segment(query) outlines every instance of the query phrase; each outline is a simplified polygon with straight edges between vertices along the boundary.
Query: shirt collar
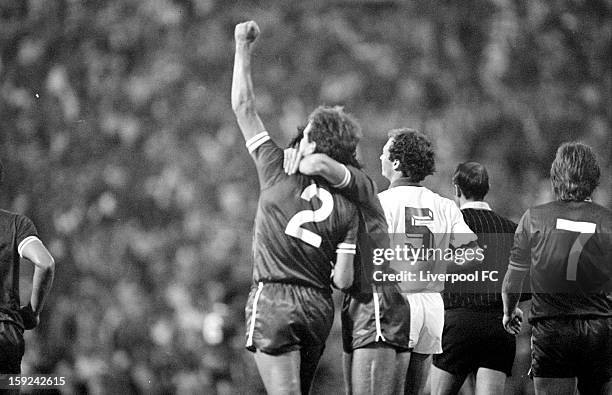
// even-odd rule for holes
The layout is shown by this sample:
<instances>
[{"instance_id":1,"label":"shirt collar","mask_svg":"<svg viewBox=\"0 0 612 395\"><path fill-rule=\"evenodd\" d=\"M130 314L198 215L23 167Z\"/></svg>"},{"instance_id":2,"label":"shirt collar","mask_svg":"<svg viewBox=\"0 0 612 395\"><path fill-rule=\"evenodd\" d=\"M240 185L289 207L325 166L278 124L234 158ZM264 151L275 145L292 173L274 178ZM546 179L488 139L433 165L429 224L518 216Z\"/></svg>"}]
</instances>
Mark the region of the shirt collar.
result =
<instances>
[{"instance_id":1,"label":"shirt collar","mask_svg":"<svg viewBox=\"0 0 612 395\"><path fill-rule=\"evenodd\" d=\"M470 202L465 202L460 208L461 210L466 209L472 209L487 210L492 211L492 210L488 203L483 201L468 201Z\"/></svg>"},{"instance_id":2,"label":"shirt collar","mask_svg":"<svg viewBox=\"0 0 612 395\"><path fill-rule=\"evenodd\" d=\"M421 187L423 186L418 183L413 182L407 177L401 177L390 183L389 189L390 188L392 188L400 186L410 186Z\"/></svg>"}]
</instances>

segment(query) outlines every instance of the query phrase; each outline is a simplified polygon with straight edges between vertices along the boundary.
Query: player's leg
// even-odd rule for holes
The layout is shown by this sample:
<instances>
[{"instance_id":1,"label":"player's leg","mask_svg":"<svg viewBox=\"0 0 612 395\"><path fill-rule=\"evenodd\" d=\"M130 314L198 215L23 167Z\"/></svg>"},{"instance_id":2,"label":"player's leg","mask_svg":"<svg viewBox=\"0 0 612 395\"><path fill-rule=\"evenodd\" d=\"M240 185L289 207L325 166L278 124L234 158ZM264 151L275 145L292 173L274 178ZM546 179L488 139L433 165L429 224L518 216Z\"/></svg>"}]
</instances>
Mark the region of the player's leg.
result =
<instances>
[{"instance_id":1,"label":"player's leg","mask_svg":"<svg viewBox=\"0 0 612 395\"><path fill-rule=\"evenodd\" d=\"M503 372L491 369L485 368L479 368L476 375L476 380L475 395L503 394L505 385L506 378L506 374Z\"/></svg>"},{"instance_id":2,"label":"player's leg","mask_svg":"<svg viewBox=\"0 0 612 395\"><path fill-rule=\"evenodd\" d=\"M554 378L534 377L534 386L536 395L575 395L577 387L577 378Z\"/></svg>"},{"instance_id":3,"label":"player's leg","mask_svg":"<svg viewBox=\"0 0 612 395\"><path fill-rule=\"evenodd\" d=\"M298 350L278 355L270 355L257 350L254 354L255 361L260 375L262 379L268 395L281 394L300 394L300 351Z\"/></svg>"},{"instance_id":4,"label":"player's leg","mask_svg":"<svg viewBox=\"0 0 612 395\"><path fill-rule=\"evenodd\" d=\"M303 347L300 351L300 384L302 394L308 394L319 362L323 352L324 348L323 346L316 346L312 347Z\"/></svg>"},{"instance_id":5,"label":"player's leg","mask_svg":"<svg viewBox=\"0 0 612 395\"><path fill-rule=\"evenodd\" d=\"M396 352L395 366L394 381L395 381L393 394L403 394L405 391L405 380L410 360L411 352L407 351L402 352Z\"/></svg>"},{"instance_id":6,"label":"player's leg","mask_svg":"<svg viewBox=\"0 0 612 395\"><path fill-rule=\"evenodd\" d=\"M352 384L351 386L352 378L351 372L352 366L352 353L343 352L343 357L342 361L343 365L343 376L344 382L345 394L348 395L352 394Z\"/></svg>"},{"instance_id":7,"label":"player's leg","mask_svg":"<svg viewBox=\"0 0 612 395\"><path fill-rule=\"evenodd\" d=\"M353 351L351 374L352 378L352 388L353 394L392 394L394 389L395 382L394 377L395 370L396 350L389 346L379 342Z\"/></svg>"},{"instance_id":8,"label":"player's leg","mask_svg":"<svg viewBox=\"0 0 612 395\"><path fill-rule=\"evenodd\" d=\"M411 394L420 395L425 393L425 389L430 371L432 358L431 354L423 354L412 352L406 376L405 394Z\"/></svg>"},{"instance_id":9,"label":"player's leg","mask_svg":"<svg viewBox=\"0 0 612 395\"><path fill-rule=\"evenodd\" d=\"M461 388L467 375L456 375L439 368L434 365L431 368L431 395L446 395L457 394Z\"/></svg>"}]
</instances>

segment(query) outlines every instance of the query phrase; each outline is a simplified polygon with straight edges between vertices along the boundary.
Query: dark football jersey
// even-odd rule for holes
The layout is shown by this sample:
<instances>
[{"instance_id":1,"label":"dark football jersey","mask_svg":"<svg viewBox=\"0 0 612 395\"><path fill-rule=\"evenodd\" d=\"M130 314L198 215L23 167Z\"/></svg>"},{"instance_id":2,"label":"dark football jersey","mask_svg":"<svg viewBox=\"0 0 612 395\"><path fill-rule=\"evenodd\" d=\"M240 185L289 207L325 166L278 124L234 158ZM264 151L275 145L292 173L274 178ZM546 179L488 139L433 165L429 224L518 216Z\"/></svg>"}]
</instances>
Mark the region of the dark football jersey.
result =
<instances>
[{"instance_id":1,"label":"dark football jersey","mask_svg":"<svg viewBox=\"0 0 612 395\"><path fill-rule=\"evenodd\" d=\"M531 208L523 216L518 225L510 258L510 267L516 270L531 270L532 302L530 320L559 317L612 316L612 295L611 290L612 268L612 211L591 202L565 202L557 201Z\"/></svg>"},{"instance_id":2,"label":"dark football jersey","mask_svg":"<svg viewBox=\"0 0 612 395\"><path fill-rule=\"evenodd\" d=\"M0 210L0 321L14 321L21 322L16 312L19 308L19 271L20 255L23 248L26 244L33 240L38 240L37 230L30 219L22 215Z\"/></svg>"},{"instance_id":3,"label":"dark football jersey","mask_svg":"<svg viewBox=\"0 0 612 395\"><path fill-rule=\"evenodd\" d=\"M354 283L349 292L354 293L371 292L373 269L373 262L372 251L376 248L389 248L388 226L384 212L377 194L376 184L364 171L351 166L347 166L348 174L343 183L337 186L343 195L358 205L360 219L357 246L357 256L355 260L355 272ZM375 269L387 272L391 269L386 261L384 265Z\"/></svg>"},{"instance_id":4,"label":"dark football jersey","mask_svg":"<svg viewBox=\"0 0 612 395\"><path fill-rule=\"evenodd\" d=\"M330 192L331 188L321 179L308 177L300 174L290 176L285 174L283 167L284 153L264 132L249 140L247 146L255 161L261 188L255 223L253 247L254 251L254 261L253 278L254 282L278 282L311 286L329 291L331 283L330 276L337 251L354 254L358 227L358 215L355 205L339 194Z\"/></svg>"}]
</instances>

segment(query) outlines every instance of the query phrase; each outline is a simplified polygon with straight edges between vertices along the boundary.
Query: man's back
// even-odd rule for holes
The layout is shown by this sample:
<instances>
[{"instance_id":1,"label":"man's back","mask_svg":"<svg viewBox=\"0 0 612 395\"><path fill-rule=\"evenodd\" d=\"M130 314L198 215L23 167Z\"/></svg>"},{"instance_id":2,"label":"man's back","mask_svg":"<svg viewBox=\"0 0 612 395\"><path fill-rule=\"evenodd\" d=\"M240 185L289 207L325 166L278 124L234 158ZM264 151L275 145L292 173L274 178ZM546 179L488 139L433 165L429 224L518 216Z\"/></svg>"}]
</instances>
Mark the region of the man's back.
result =
<instances>
[{"instance_id":1,"label":"man's back","mask_svg":"<svg viewBox=\"0 0 612 395\"><path fill-rule=\"evenodd\" d=\"M337 193L331 193L329 187L323 181L298 174L289 176L283 172L283 151L269 140L259 146L253 153L260 177L261 191L255 223L254 240L254 263L253 282L279 282L306 285L329 290L330 280L331 264L335 259L337 249L355 250L358 217L355 205Z\"/></svg>"},{"instance_id":2,"label":"man's back","mask_svg":"<svg viewBox=\"0 0 612 395\"><path fill-rule=\"evenodd\" d=\"M447 248L451 245L458 247L476 239L473 232L465 226L461 213L454 202L435 193L425 187L415 185L402 178L392 183L388 190L379 193L379 197L387 218L390 233L422 235L424 248Z\"/></svg>"},{"instance_id":3,"label":"man's back","mask_svg":"<svg viewBox=\"0 0 612 395\"><path fill-rule=\"evenodd\" d=\"M477 236L479 245L483 248L484 252L483 264L461 273L472 273L478 270L486 270L490 272L496 272L498 281L465 282L447 283L445 287L444 299L446 308L465 307L482 307L497 306L501 307L502 303L501 294L501 281L507 269L508 260L513 241L513 237L517 224L491 210L487 203L482 202L466 203L461 209L465 222Z\"/></svg>"},{"instance_id":4,"label":"man's back","mask_svg":"<svg viewBox=\"0 0 612 395\"><path fill-rule=\"evenodd\" d=\"M555 317L612 316L612 296L611 292L612 264L612 211L589 201L577 202L556 201L528 209L523 216L517 229L510 265L519 268L531 267L531 286L534 293L532 303L530 320Z\"/></svg>"}]
</instances>

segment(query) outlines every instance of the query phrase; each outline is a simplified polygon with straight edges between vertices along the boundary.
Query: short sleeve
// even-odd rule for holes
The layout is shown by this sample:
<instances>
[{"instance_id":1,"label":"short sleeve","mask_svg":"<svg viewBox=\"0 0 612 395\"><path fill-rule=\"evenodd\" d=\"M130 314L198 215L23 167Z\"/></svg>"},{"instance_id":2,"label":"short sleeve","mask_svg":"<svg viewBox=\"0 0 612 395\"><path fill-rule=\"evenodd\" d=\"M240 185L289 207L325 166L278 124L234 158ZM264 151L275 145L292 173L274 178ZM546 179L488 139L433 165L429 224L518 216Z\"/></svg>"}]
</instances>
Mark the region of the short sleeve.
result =
<instances>
[{"instance_id":1,"label":"short sleeve","mask_svg":"<svg viewBox=\"0 0 612 395\"><path fill-rule=\"evenodd\" d=\"M457 206L453 204L449 204L449 217L451 225L451 230L450 243L453 247L458 248L465 245L477 240L477 236L469 227L465 222L464 217L460 210Z\"/></svg>"},{"instance_id":2,"label":"short sleeve","mask_svg":"<svg viewBox=\"0 0 612 395\"><path fill-rule=\"evenodd\" d=\"M524 271L529 270L531 265L530 252L530 214L528 209L522 217L515 231L513 245L510 254L510 260L509 267L517 270Z\"/></svg>"},{"instance_id":3,"label":"short sleeve","mask_svg":"<svg viewBox=\"0 0 612 395\"><path fill-rule=\"evenodd\" d=\"M343 181L340 184L333 186L341 190L342 194L349 199L354 202L367 205L371 203L373 199L377 196L377 190L376 185L372 179L362 170L351 166L346 166L345 169L346 173Z\"/></svg>"},{"instance_id":4,"label":"short sleeve","mask_svg":"<svg viewBox=\"0 0 612 395\"><path fill-rule=\"evenodd\" d=\"M343 241L338 244L337 248L336 253L356 254L356 247L357 239L359 231L359 217L356 213L355 215L353 215L346 234Z\"/></svg>"},{"instance_id":5,"label":"short sleeve","mask_svg":"<svg viewBox=\"0 0 612 395\"><path fill-rule=\"evenodd\" d=\"M254 159L260 183L260 188L263 190L273 185L281 178L285 176L283 168L283 163L284 157L283 150L274 143L270 138L267 132L262 132L253 137L246 142L247 149Z\"/></svg>"},{"instance_id":6,"label":"short sleeve","mask_svg":"<svg viewBox=\"0 0 612 395\"><path fill-rule=\"evenodd\" d=\"M22 252L25 247L30 243L34 241L39 239L36 227L30 219L24 216L20 215L16 219L15 228L16 226L15 239L16 245L18 246L17 250L19 255L22 256Z\"/></svg>"}]
</instances>

